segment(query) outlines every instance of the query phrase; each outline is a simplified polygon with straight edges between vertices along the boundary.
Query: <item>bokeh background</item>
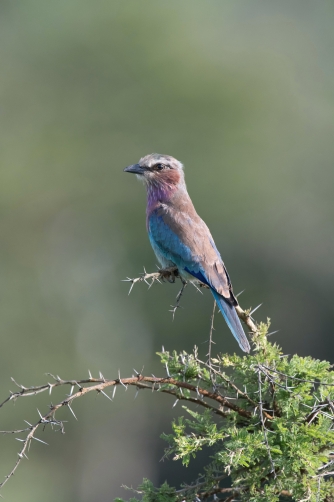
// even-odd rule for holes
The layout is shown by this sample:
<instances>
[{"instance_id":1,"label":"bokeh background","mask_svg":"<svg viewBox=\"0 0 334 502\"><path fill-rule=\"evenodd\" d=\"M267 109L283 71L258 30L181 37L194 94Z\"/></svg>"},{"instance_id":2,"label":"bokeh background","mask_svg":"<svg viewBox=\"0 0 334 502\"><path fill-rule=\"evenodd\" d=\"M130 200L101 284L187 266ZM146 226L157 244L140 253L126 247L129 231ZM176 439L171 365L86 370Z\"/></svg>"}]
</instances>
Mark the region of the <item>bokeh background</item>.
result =
<instances>
[{"instance_id":1,"label":"bokeh background","mask_svg":"<svg viewBox=\"0 0 334 502\"><path fill-rule=\"evenodd\" d=\"M120 279L140 274L143 266L154 272L156 261L145 233L145 189L122 169L151 151L173 155L185 163L187 186L198 211L210 227L232 278L235 292L246 289L239 301L244 308L264 303L255 316L259 320L272 319L273 337L288 354L310 355L334 361L333 313L334 123L334 5L331 1L197 0L60 0L51 3L44 0L2 0L0 5L1 123L0 319L1 337L0 368L0 401L14 388L10 376L27 386L47 382L46 372L58 373L62 378L85 378L89 369L97 376L99 370L107 377L131 376L133 368L157 375L163 373L155 353L162 348L191 351L195 343L205 355L213 300L207 291L202 296L190 287L173 323L169 311L179 285L136 286L128 298L128 285ZM121 488L122 484L137 486L145 476L158 483L168 480L173 486L191 478L193 471L172 460L161 462L164 445L158 434L170 431L170 416L182 413L180 403L172 410L173 398L140 392L135 401L133 389L119 389L113 404L101 396L89 396L74 404L78 422L65 410L62 416L68 421L65 437L47 430L38 436L50 444L34 443L28 458L2 492L7 501L103 502L130 495ZM12 429L37 420L37 407L46 412L50 397L42 396L11 403L1 410L0 429ZM20 446L13 437L1 436L0 479L9 472ZM239 351L221 316L216 318L215 351ZM54 403L64 394L52 396Z\"/></svg>"}]
</instances>

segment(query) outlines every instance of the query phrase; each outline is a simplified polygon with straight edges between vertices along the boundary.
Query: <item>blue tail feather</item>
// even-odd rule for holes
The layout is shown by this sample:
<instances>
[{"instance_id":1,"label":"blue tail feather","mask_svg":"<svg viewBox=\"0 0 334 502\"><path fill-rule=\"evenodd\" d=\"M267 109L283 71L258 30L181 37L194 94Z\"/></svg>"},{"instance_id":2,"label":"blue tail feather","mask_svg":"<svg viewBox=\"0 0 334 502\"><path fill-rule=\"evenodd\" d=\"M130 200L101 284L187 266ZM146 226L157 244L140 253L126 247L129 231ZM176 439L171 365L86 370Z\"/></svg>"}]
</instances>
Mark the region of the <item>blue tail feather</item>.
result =
<instances>
[{"instance_id":1,"label":"blue tail feather","mask_svg":"<svg viewBox=\"0 0 334 502\"><path fill-rule=\"evenodd\" d=\"M215 290L211 289L211 291L224 318L233 335L237 341L241 349L245 352L250 353L250 346L238 316L234 307L221 296Z\"/></svg>"}]
</instances>

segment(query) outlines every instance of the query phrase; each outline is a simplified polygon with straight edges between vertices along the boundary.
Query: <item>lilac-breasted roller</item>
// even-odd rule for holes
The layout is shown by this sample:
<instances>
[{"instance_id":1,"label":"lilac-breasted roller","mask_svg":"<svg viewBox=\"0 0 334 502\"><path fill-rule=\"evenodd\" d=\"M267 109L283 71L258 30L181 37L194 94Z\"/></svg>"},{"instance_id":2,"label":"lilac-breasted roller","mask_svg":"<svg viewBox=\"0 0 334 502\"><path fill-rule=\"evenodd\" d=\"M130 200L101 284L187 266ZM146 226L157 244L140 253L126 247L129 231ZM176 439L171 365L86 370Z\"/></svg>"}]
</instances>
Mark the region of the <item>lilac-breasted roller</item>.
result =
<instances>
[{"instance_id":1,"label":"lilac-breasted roller","mask_svg":"<svg viewBox=\"0 0 334 502\"><path fill-rule=\"evenodd\" d=\"M127 167L123 171L136 174L138 178L144 181L147 191L146 225L151 245L160 263L164 268L176 266L182 278L186 281L200 281L209 287L227 324L242 350L246 352L250 352L250 346L238 316L235 309L238 303L233 293L231 282L227 270L206 224L198 215L188 194L184 178L183 165L177 160L171 156L158 154L150 154L140 159L138 163Z\"/></svg>"}]
</instances>

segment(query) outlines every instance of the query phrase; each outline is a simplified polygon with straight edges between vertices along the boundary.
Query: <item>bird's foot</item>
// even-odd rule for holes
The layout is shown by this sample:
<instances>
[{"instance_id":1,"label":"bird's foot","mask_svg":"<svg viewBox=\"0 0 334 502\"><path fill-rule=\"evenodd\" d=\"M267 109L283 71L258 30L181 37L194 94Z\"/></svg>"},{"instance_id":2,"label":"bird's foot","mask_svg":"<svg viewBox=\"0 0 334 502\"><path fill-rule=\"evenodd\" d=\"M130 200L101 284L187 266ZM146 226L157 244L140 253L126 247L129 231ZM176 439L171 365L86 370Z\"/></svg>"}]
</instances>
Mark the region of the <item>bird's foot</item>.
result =
<instances>
[{"instance_id":1,"label":"bird's foot","mask_svg":"<svg viewBox=\"0 0 334 502\"><path fill-rule=\"evenodd\" d=\"M175 283L175 281L176 277L180 277L177 267L167 267L169 268L162 269L158 269L158 273L160 274L160 277L162 280L167 279L167 281L171 283Z\"/></svg>"}]
</instances>

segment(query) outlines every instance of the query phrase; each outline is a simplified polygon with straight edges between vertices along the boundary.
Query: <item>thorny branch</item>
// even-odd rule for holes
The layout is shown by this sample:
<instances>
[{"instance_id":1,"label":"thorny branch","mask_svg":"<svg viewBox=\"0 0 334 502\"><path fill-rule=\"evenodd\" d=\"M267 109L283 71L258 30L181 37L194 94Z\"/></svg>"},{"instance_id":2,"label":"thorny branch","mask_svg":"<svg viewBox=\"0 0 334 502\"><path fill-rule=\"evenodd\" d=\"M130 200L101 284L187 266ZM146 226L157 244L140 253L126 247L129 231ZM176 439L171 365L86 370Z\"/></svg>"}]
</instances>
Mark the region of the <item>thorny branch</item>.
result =
<instances>
[{"instance_id":1,"label":"thorny branch","mask_svg":"<svg viewBox=\"0 0 334 502\"><path fill-rule=\"evenodd\" d=\"M215 368L216 365L213 364L211 360L207 363L202 361L198 358L196 356L196 361L200 364L208 368L210 372L218 376L227 383L227 387L231 387L236 393L237 396L240 396L247 400L255 409L258 405L246 392L244 392L239 388L237 386L232 380L227 377L220 371ZM273 417L265 412L264 413L266 417L266 418L271 419Z\"/></svg>"},{"instance_id":2,"label":"thorny branch","mask_svg":"<svg viewBox=\"0 0 334 502\"><path fill-rule=\"evenodd\" d=\"M250 418L250 413L219 394L186 382L180 381L171 376L163 377L145 376L138 373L130 378L106 380L101 373L99 378L93 378L90 373L88 379L78 380L64 380L57 376L50 375L54 382L35 387L25 387L12 380L21 390L13 393L0 404L0 408L10 401L14 401L19 398L31 396L48 391L50 395L53 389L60 386L70 386L71 390L67 398L55 405L50 405L48 412L43 415L39 413L40 418L35 424L27 423L27 427L23 429L0 432L4 434L18 434L27 432L26 439L16 438L23 443L18 455L17 461L9 474L0 485L0 490L15 472L29 449L32 440L43 441L35 436L40 426L50 425L55 427L64 434L64 422L56 420L56 412L63 407L67 407L76 419L72 406L75 400L91 392L101 393L107 398L112 401L116 391L116 387L120 385L124 387L133 386L138 389L148 389L173 395L178 400L188 401L211 410L216 414L226 418L227 413L224 409L235 411L243 418ZM193 394L189 397L183 394L182 389L189 390ZM112 398L105 392L109 387L113 387ZM76 386L78 388L77 392L73 392ZM206 399L212 402L204 401Z\"/></svg>"},{"instance_id":3,"label":"thorny branch","mask_svg":"<svg viewBox=\"0 0 334 502\"><path fill-rule=\"evenodd\" d=\"M175 306L171 305L172 309L169 311L172 312L173 318L174 321L175 314L177 309L180 308L180 304L186 285L187 287L187 282L183 279L180 277L182 284L181 290L179 292L176 297L176 302Z\"/></svg>"},{"instance_id":4,"label":"thorny branch","mask_svg":"<svg viewBox=\"0 0 334 502\"><path fill-rule=\"evenodd\" d=\"M39 412L39 419L34 425L26 421L27 427L20 429L0 432L4 434L26 434L25 438L16 437L23 445L18 453L18 457L11 471L0 485L0 490L14 474L23 459L27 458L27 453L33 439L48 444L35 436L40 427L50 425L57 428L56 430L64 433L64 422L57 420L56 413L61 408L67 406L75 418L77 418L72 408L72 404L74 400L90 392L99 392L112 401L117 387L121 385L126 388L130 385L137 387L137 394L140 389L149 389L166 393L176 397L175 405L179 400L188 401L210 410L217 415L226 418L228 412L233 411L245 419L251 418L251 412L231 402L229 398L221 394L219 389L214 385L212 391L200 387L184 381L179 381L171 376L166 365L167 377L160 378L144 376L136 372L135 376L123 379L106 380L100 372L99 378L93 378L89 371L89 378L81 380L64 380L57 376L49 374L53 381L40 386L26 387L17 383L13 378L12 380L20 390L11 394L0 404L0 408L10 401L14 401L19 398L32 396L47 391L51 394L53 389L60 386L70 386L70 393L65 399L56 405L50 405L48 412L43 415ZM187 283L181 278L176 267L166 268L154 273L148 274L145 270L141 276L134 279L129 278L125 280L131 282L130 293L134 285L138 282L144 282L151 287L155 281L162 282L166 281L174 283L177 277L182 281L182 287L176 298L176 304L172 307L173 319L177 309ZM211 365L211 355L212 339L215 303L211 321L208 361L207 363L210 370L210 375L214 378L215 371ZM240 308L238 314L255 334L256 328L251 319L251 313L246 313ZM113 387L112 398L104 391L109 387ZM206 286L198 281L198 285L192 284L198 289ZM182 389L188 390L188 395L183 394ZM74 393L75 388L79 389Z\"/></svg>"},{"instance_id":5,"label":"thorny branch","mask_svg":"<svg viewBox=\"0 0 334 502\"><path fill-rule=\"evenodd\" d=\"M258 371L258 381L259 403L259 409L263 435L265 444L266 446L267 452L271 467L271 473L273 476L275 480L276 478L276 472L274 463L271 455L270 446L268 440L267 427L266 429L265 420L263 407L262 396L262 386L261 373L259 369Z\"/></svg>"},{"instance_id":6,"label":"thorny branch","mask_svg":"<svg viewBox=\"0 0 334 502\"><path fill-rule=\"evenodd\" d=\"M208 355L207 353L208 360L206 364L209 369L210 373L210 379L213 384L213 390L216 390L215 379L215 374L212 370L212 344L214 344L213 339L214 324L214 320L216 305L216 301L214 300L213 310L211 318L210 332L209 337L209 344Z\"/></svg>"},{"instance_id":7,"label":"thorny branch","mask_svg":"<svg viewBox=\"0 0 334 502\"><path fill-rule=\"evenodd\" d=\"M25 435L25 437L16 437L22 444L18 457L11 471L0 484L0 490L13 475L24 458L28 458L27 453L33 440L47 444L35 435L39 429L49 425L61 434L65 432L64 421L57 420L56 415L62 407L68 407L76 420L77 418L72 408L74 400L92 392L96 392L113 401L117 386L127 387L132 386L139 390L149 389L153 392L162 392L173 396L176 400L174 406L180 401L187 401L209 410L226 420L232 411L239 417L238 426L248 427L255 415L259 414L261 427L271 470L268 477L276 478L280 470L275 467L267 434L272 431L271 421L280 415L280 410L275 408L274 389L279 387L290 393L301 382L313 383L314 387L321 385L334 386L334 384L304 379L281 372L274 367L258 363L251 366L257 383L258 390L250 394L222 371L220 360L212 359L212 352L215 306L215 301L211 318L208 357L206 362L199 360L196 347L193 359L198 365L198 374L186 379L187 358L183 355L178 356L183 369L171 375L169 369L169 362L174 358L168 354L166 365L166 377L145 376L135 370L131 377L108 380L100 373L98 378L93 378L89 371L89 378L78 380L63 380L57 375L48 374L52 381L40 386L26 387L11 379L20 390L13 392L0 404L0 408L10 401L44 392L51 394L53 389L62 386L70 386L70 391L64 400L55 405L50 405L48 411L43 415L37 410L40 418L33 424L25 421L27 425L23 429L0 431L3 434ZM207 481L185 487L175 492L183 501L182 494L190 491L196 494L195 500L199 501L212 497L216 499L218 494L227 502L231 502L239 496L244 488L221 488L218 483L225 475L210 480L218 482L210 486ZM176 303L172 311L174 316L187 283L180 277L177 268L173 267L150 274L145 272L137 279L125 279L131 283L130 293L136 282L146 282L150 288L155 281L175 282L176 278L181 278L182 287L176 298ZM311 406L304 404L310 410L304 420L307 427L321 414L329 418L334 422L334 403L328 397L322 401L318 400ZM238 314L254 334L260 332L251 317L254 311L243 311L241 307L237 307ZM334 473L330 471L334 464L334 456L330 454L327 463L322 465L314 478L321 479ZM273 406L264 404L265 383L269 384ZM290 491L284 490L279 493L290 498ZM111 394L107 393L109 387L114 389ZM205 377L204 367L210 375ZM201 283L198 283L198 287L207 287Z\"/></svg>"},{"instance_id":8,"label":"thorny branch","mask_svg":"<svg viewBox=\"0 0 334 502\"><path fill-rule=\"evenodd\" d=\"M130 294L135 284L141 282L145 282L150 287L156 282L160 283L166 281L174 283L177 277L182 281L182 287L176 298L176 305L172 307L173 319L176 311L180 306L180 301L187 283L181 277L178 271L177 267L170 267L165 269L158 269L158 271L153 273L147 273L145 269L143 273L138 278L132 278L128 277L122 282L131 282L129 293ZM240 319L246 324L250 331L250 333L256 334L258 331L255 323L251 316L261 305L252 310L243 310L238 304L236 311ZM209 287L199 281L195 281L191 283L196 289L200 291L200 288L207 288Z\"/></svg>"},{"instance_id":9,"label":"thorny branch","mask_svg":"<svg viewBox=\"0 0 334 502\"><path fill-rule=\"evenodd\" d=\"M129 378L119 378L108 380L100 373L98 378L93 378L89 371L89 378L80 380L64 380L57 376L49 374L53 381L36 387L26 387L11 379L20 390L12 393L0 404L0 408L10 401L14 401L20 398L32 396L46 391L51 395L53 389L62 386L70 386L70 391L66 398L55 405L50 405L49 409L43 416L38 410L39 416L38 422L32 424L26 421L27 426L21 429L5 431L0 431L3 434L13 434L18 435L26 433L25 438L17 438L22 444L17 460L11 471L0 485L0 490L15 472L23 459L27 457L27 453L33 440L47 444L35 435L41 426L51 425L64 434L64 422L57 419L56 414L60 408L67 406L76 419L72 406L75 400L91 392L98 392L113 402L117 386L127 387L132 386L139 390L143 389L170 394L176 398L174 405L180 400L187 401L210 410L219 416L226 418L231 411L236 412L246 422L259 410L264 438L273 474L275 477L275 466L270 451L265 421L274 419L274 413L264 409L262 391L263 382L261 378L261 372L267 380L272 380L276 386L279 379L289 378L285 374L276 372L276 378L272 373L272 368L265 368L259 365L253 367L258 376L258 391L259 401L255 401L247 393L242 390L212 363L211 359L207 362L202 362L196 355L195 360L201 365L210 369L211 374L219 377L226 385L225 390L229 388L235 392L235 396L229 397L221 394L221 386L215 383L213 391L186 381L177 380L180 375L170 375L167 363L166 365L167 377L144 376L137 372ZM324 402L316 402L313 407L309 406L310 412L306 421L309 425L319 413L325 414L334 420L334 403L327 398ZM334 460L321 467L318 477L328 476L328 467L333 466ZM240 399L252 406L252 412L230 400ZM113 391L111 396L107 394L107 389L113 387ZM183 394L183 389L189 391L187 395ZM201 380L201 374L197 378ZM79 390L74 392L75 387ZM293 381L294 377L289 376ZM324 412L327 407L328 412Z\"/></svg>"}]
</instances>

